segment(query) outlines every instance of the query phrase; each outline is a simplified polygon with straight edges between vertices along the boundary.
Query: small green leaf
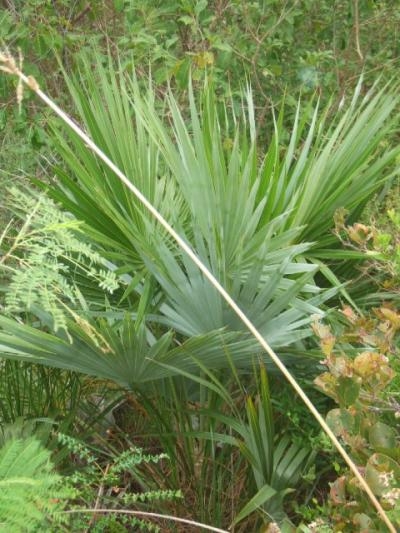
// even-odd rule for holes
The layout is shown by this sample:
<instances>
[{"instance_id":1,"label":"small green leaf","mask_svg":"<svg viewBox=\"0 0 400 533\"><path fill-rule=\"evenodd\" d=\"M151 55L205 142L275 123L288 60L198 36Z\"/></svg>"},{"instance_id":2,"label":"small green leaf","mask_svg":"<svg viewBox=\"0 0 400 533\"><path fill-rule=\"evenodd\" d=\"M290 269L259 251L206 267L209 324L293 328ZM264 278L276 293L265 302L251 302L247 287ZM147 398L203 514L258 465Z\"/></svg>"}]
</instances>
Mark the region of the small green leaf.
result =
<instances>
[{"instance_id":1,"label":"small green leaf","mask_svg":"<svg viewBox=\"0 0 400 533\"><path fill-rule=\"evenodd\" d=\"M339 404L345 407L354 404L359 395L360 389L360 384L354 378L346 377L341 377L337 379L337 384L336 391L338 396Z\"/></svg>"},{"instance_id":2,"label":"small green leaf","mask_svg":"<svg viewBox=\"0 0 400 533\"><path fill-rule=\"evenodd\" d=\"M179 17L178 21L183 23L183 24L187 26L192 25L195 23L194 18L187 15L182 15L184 16Z\"/></svg>"},{"instance_id":3,"label":"small green leaf","mask_svg":"<svg viewBox=\"0 0 400 533\"><path fill-rule=\"evenodd\" d=\"M357 527L358 525L359 531L371 531L374 529L372 528L373 524L372 521L370 517L364 513L356 513L353 518L353 522Z\"/></svg>"},{"instance_id":4,"label":"small green leaf","mask_svg":"<svg viewBox=\"0 0 400 533\"><path fill-rule=\"evenodd\" d=\"M398 487L400 479L400 464L390 457L382 453L374 453L369 459L366 466L365 474L365 478L375 495L380 496L392 488Z\"/></svg>"},{"instance_id":5,"label":"small green leaf","mask_svg":"<svg viewBox=\"0 0 400 533\"><path fill-rule=\"evenodd\" d=\"M328 414L326 418L326 422L335 434L337 436L343 437L348 433L353 431L354 425L354 420L351 414L345 409L332 409Z\"/></svg>"},{"instance_id":6,"label":"small green leaf","mask_svg":"<svg viewBox=\"0 0 400 533\"><path fill-rule=\"evenodd\" d=\"M200 0L196 2L195 9L194 9L196 16L200 16L198 15L207 8L207 0Z\"/></svg>"},{"instance_id":7,"label":"small green leaf","mask_svg":"<svg viewBox=\"0 0 400 533\"><path fill-rule=\"evenodd\" d=\"M369 440L371 445L375 448L396 448L396 433L393 428L384 423L380 422L376 422L370 429L369 434Z\"/></svg>"},{"instance_id":8,"label":"small green leaf","mask_svg":"<svg viewBox=\"0 0 400 533\"><path fill-rule=\"evenodd\" d=\"M215 49L225 52L229 52L230 53L233 51L232 46L228 43L224 42L220 42L218 43L214 43L212 47Z\"/></svg>"},{"instance_id":9,"label":"small green leaf","mask_svg":"<svg viewBox=\"0 0 400 533\"><path fill-rule=\"evenodd\" d=\"M175 78L179 87L182 88L186 86L188 82L191 64L191 60L188 56L186 58L178 63L177 64L174 69Z\"/></svg>"},{"instance_id":10,"label":"small green leaf","mask_svg":"<svg viewBox=\"0 0 400 533\"><path fill-rule=\"evenodd\" d=\"M125 0L114 0L114 8L118 13L122 12L125 6Z\"/></svg>"}]
</instances>

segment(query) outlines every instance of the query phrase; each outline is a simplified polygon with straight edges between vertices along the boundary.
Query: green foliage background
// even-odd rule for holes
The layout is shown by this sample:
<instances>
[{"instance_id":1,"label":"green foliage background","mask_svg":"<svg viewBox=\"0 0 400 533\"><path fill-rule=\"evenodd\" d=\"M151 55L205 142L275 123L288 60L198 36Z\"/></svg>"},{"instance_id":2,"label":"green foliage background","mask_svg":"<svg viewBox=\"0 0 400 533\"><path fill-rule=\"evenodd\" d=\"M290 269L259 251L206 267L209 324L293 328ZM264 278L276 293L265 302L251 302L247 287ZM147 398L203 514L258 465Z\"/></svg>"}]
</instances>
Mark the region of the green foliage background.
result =
<instances>
[{"instance_id":1,"label":"green foliage background","mask_svg":"<svg viewBox=\"0 0 400 533\"><path fill-rule=\"evenodd\" d=\"M21 52L24 71L32 75L76 118L186 236L254 319L259 321L323 412L334 412L333 423L341 436L333 403L312 388L326 346L310 336L310 314L326 311L337 338L332 361L345 350L348 364L388 325L370 319L342 343L343 315L337 310L340 296L368 317L386 298L394 332L398 331L398 202L391 190L398 168L396 101L389 81L396 77L400 56L400 8L390 0L168 0L121 0L87 1L7 0L0 2L0 44ZM81 503L90 507L107 486L104 501L113 506L113 481L122 492L127 488L172 497L180 486L186 500L161 501L162 509L226 527L235 522L236 531L249 531L274 518L290 532L332 531L344 518L327 481L341 490L351 477L287 387L276 375L269 386L264 367L249 362L254 349L216 295L114 179L73 136L66 135L28 91L19 109L15 102L15 80L0 75L0 272L1 351L18 360L0 362L0 425L22 416L51 416L67 432L80 434L103 455L93 470L79 451L60 443L56 455L70 453L58 470L69 473L83 463ZM368 467L386 475L398 457L397 378L393 378L390 391L375 399L380 412L366 415L362 429L365 448L358 446L361 432L351 424L350 450L357 459L379 452L379 462ZM124 460L138 439L157 454L167 451L172 463L156 468L146 460L131 476L109 477L109 465L132 465ZM29 462L50 492L60 477L49 470L49 452L28 436L0 449L0 471L5 454L34 449L38 463ZM389 195L391 234L356 224L366 204L382 186ZM329 395L342 406L362 412L367 404L357 378L330 376L340 394ZM352 235L367 240L343 248L332 227L336 208L349 208ZM128 521L105 516L95 524L89 519L75 520L76 529L128 531ZM365 510L369 504L356 492L358 524L381 526L376 515ZM390 436L390 446L371 445L368 419ZM395 333L386 352L389 366L397 370L398 342ZM385 208L378 202L367 212L386 227ZM360 275L355 264L373 256L373 277L369 265ZM28 180L51 194L53 200L27 186ZM15 491L15 499L25 498L33 514L32 497ZM389 509L394 522L399 521L398 501ZM42 362L60 369L38 367L28 361ZM398 471L390 487L397 496ZM295 503L285 497L297 486ZM126 505L136 506L139 498L126 498ZM200 182L204 186L193 200L193 191ZM41 506L48 519L53 511ZM343 504L349 494L339 494Z\"/></svg>"}]
</instances>

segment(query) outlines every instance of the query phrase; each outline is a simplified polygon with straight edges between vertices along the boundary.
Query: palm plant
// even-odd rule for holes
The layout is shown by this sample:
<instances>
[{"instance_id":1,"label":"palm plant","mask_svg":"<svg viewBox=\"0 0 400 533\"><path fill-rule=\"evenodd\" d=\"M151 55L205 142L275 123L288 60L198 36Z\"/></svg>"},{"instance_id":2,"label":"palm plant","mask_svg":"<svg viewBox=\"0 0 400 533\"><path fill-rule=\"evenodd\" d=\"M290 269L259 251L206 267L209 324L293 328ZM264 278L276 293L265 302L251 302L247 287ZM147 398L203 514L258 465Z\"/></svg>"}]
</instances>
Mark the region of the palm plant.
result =
<instances>
[{"instance_id":1,"label":"palm plant","mask_svg":"<svg viewBox=\"0 0 400 533\"><path fill-rule=\"evenodd\" d=\"M94 74L92 65L85 61L77 78L67 80L79 114L92 138L192 245L205 265L216 275L270 344L282 353L309 334L310 314L321 313L320 307L335 291L321 290L313 278L318 268L307 259L314 256L335 258L329 233L330 219L337 207L344 206L352 215L381 184L380 172L395 158L396 150L386 153L371 166L370 162L383 136L393 125L387 118L396 100L383 92L356 107L356 100L335 126L326 127L327 117L320 120L316 109L309 122L298 113L285 158L280 155L281 117L275 123L276 132L265 158L259 163L251 97L247 98L247 116L230 126L226 107L220 114L208 89L199 108L189 89L189 121L185 120L172 95L165 101L164 120L159 117L152 89L142 98L137 82L115 72L111 64L105 69L98 61ZM84 273L67 273L79 297L76 304L67 306L61 295L58 305L66 311L65 327L56 329L53 314L33 304L28 311L35 317L34 327L0 316L0 350L6 357L34 361L108 378L132 389L179 374L194 378L210 368L250 366L256 347L233 312L192 263L178 249L103 163L99 163L74 132L65 132L56 124L53 130L54 143L63 159L57 170L58 182L44 188L63 208L84 223L84 240L95 246L106 267L125 284L124 290L102 299L99 288L88 291ZM255 439L269 429L264 407L256 422L254 404L247 402L248 425L241 425L242 451L257 447ZM305 458L284 441L274 459L276 466L295 469ZM263 479L256 474L257 486L265 477L272 484L271 472L246 452L255 472L262 471ZM360 144L352 165L347 163L355 138ZM261 486L263 503L276 494ZM325 209L322 215L314 205L317 200ZM282 462L285 452L296 459ZM317 241L317 245L303 241L307 237Z\"/></svg>"},{"instance_id":2,"label":"palm plant","mask_svg":"<svg viewBox=\"0 0 400 533\"><path fill-rule=\"evenodd\" d=\"M251 466L256 486L258 491L235 518L235 524L254 511L261 508L271 520L281 521L286 517L283 508L283 499L298 484L300 477L312 455L308 447L293 443L288 435L276 435L268 381L265 368L261 366L259 374L257 406L249 395L246 401L247 424L242 422L238 429L240 436L237 442L241 452Z\"/></svg>"},{"instance_id":3,"label":"palm plant","mask_svg":"<svg viewBox=\"0 0 400 533\"><path fill-rule=\"evenodd\" d=\"M170 474L170 483L186 487L192 498L196 498L196 508L203 520L212 515L214 523L226 524L231 523L237 524L256 511L260 510L265 522L272 520L280 522L288 519L284 510L284 499L299 483L301 474L308 468L313 455L308 445L295 443L276 425L265 366L255 363L253 370L247 377L240 373L232 366L232 379L227 379L226 373L209 370L198 359L199 375L180 371L183 379L174 378L153 389L143 389L139 396L140 403L144 408L150 423L146 425L147 431L157 428L157 437L175 465ZM132 433L140 434L139 424ZM246 466L250 474L245 482ZM243 525L249 529L249 522L245 521ZM250 522L254 528L254 516Z\"/></svg>"},{"instance_id":4,"label":"palm plant","mask_svg":"<svg viewBox=\"0 0 400 533\"><path fill-rule=\"evenodd\" d=\"M98 62L94 73L91 65L84 61L80 74L67 80L79 114L92 138L172 224L194 247L200 257L248 313L254 305L247 305L241 285L250 272L256 292L261 288L256 277L264 276L272 254L282 251L292 264L286 269L280 256L272 257L273 272L279 262L284 274L307 272L299 257L321 258L329 263L339 259L346 261L360 255L341 250L332 232L334 212L340 207L348 211L350 220L358 217L365 203L393 173L391 167L400 149L382 148L385 138L395 127L394 108L398 99L385 87L378 91L374 88L361 98L361 81L348 109L338 118L330 118L332 109L320 110L309 105L303 113L299 103L287 149L282 151L283 125L283 110L274 124L275 131L265 155L258 152L252 96L247 92L241 122L225 108L218 108L211 87L206 87L199 107L189 87L189 118L181 112L179 103L169 94L164 108L160 108L151 86L143 97L134 77L115 72L112 63L105 68ZM128 195L117 178L88 151L74 133L66 134L57 130L58 148L77 181L59 169L60 186L48 192L87 224L86 228L110 254L114 243L113 257L120 260L127 270L140 255L139 263L164 284L163 292L172 291L169 282L184 288L187 300L171 295L174 326L193 331L193 325L182 324L177 320L176 307L182 308L200 324L206 315L215 324L221 324L221 310L209 313L216 302L209 293L213 290L192 280L186 264L182 275L160 236L164 233L150 221L137 201ZM194 298L196 290L205 291L203 298ZM163 310L171 314L171 303ZM201 301L195 314L193 304ZM100 205L99 196L107 201Z\"/></svg>"},{"instance_id":5,"label":"palm plant","mask_svg":"<svg viewBox=\"0 0 400 533\"><path fill-rule=\"evenodd\" d=\"M66 78L81 119L94 140L194 247L202 260L220 280L274 348L288 346L309 334L308 319L333 292L320 291L314 280L316 267L305 260L306 256L336 257L329 230L334 210L341 205L354 214L382 182L381 172L398 153L390 150L370 165L370 159L394 122L387 120L396 99L382 90L357 106L357 97L336 125L329 127L326 116L319 120L317 108L311 113L311 123L298 111L289 145L284 158L280 151L281 117L276 121L274 138L260 165L251 96L247 95L247 114L241 123L229 124L227 108L218 111L210 88L206 88L200 110L196 106L193 94L189 91L190 122L188 126L174 98L169 95L164 112L171 126L160 118L151 86L143 98L137 81L115 71L111 63L106 68L98 61L95 68L86 60L76 78ZM110 302L113 320L122 325L127 311L134 317L145 313L141 296L145 293L146 324L152 328L171 329L187 339L211 334L214 340L217 330L224 348L246 337L240 321L188 259L182 255L113 174L88 150L74 132L65 132L56 126L53 131L56 146L65 163L56 168L59 181L47 188L48 193L85 225L85 238L95 242L111 270L124 278L128 286L122 298ZM222 364L214 351L211 364ZM303 241L307 236L316 241L313 245ZM308 132L302 145L303 135L308 126ZM226 340L227 331L234 339ZM80 370L87 371L82 361ZM58 364L54 358L49 364Z\"/></svg>"},{"instance_id":6,"label":"palm plant","mask_svg":"<svg viewBox=\"0 0 400 533\"><path fill-rule=\"evenodd\" d=\"M232 147L227 149L222 139L232 131L226 118L225 133L210 89L205 90L203 109L197 111L192 93L190 98L191 124L187 127L175 101L170 97L165 114L171 118L176 141L171 138L168 127L158 118L151 87L146 97L140 97L138 84L115 72L111 64L104 68L99 62L94 75L90 64L84 61L79 80L67 79L79 114L91 136L192 244L202 260L224 284L273 347L286 347L309 335L309 318L333 292L321 290L313 279L318 268L303 259L310 245L306 243L293 244L302 229L287 226L290 215L287 211L263 221L268 198L258 198L261 182L254 129L250 112L250 127L250 137L243 133L239 123L234 126ZM137 335L159 356L161 352L186 370L193 367L190 358L197 346L204 362L214 368L226 365L225 350L229 351L236 364L246 365L257 348L234 313L202 275L148 216L112 173L92 155L77 137L55 126L53 133L56 147L64 159L57 169L58 182L46 187L48 194L84 224L84 240L96 246L108 270L122 279L125 291L103 297L87 286L82 269L74 269L74 282L80 293L77 306L72 304L67 339L62 331L52 333L51 317L37 306L29 308L51 332L42 333L3 319L1 339L4 353L101 376L126 384L146 379L138 369L133 345L142 347ZM38 334L44 344L40 355L28 346ZM168 330L178 335L179 345L167 350L172 337ZM76 358L66 345L69 338L78 349ZM79 323L83 300L85 304L84 322ZM154 379L161 373L153 368L149 373ZM127 358L122 349L124 343L129 345ZM126 317L126 313L137 322L135 327ZM110 342L119 344L116 349L109 348ZM117 358L111 363L108 350ZM96 318L102 308L103 320ZM90 347L90 336L89 329L94 339ZM147 356L147 367L153 357Z\"/></svg>"}]
</instances>

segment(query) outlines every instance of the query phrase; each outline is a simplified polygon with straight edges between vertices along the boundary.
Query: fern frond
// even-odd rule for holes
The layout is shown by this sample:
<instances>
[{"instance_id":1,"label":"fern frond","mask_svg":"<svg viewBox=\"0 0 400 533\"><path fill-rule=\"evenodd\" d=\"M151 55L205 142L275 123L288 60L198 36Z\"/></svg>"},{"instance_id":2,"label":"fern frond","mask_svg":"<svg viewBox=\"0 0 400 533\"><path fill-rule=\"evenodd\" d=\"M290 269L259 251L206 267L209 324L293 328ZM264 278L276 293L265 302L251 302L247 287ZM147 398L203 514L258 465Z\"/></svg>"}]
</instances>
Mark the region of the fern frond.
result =
<instances>
[{"instance_id":1,"label":"fern frond","mask_svg":"<svg viewBox=\"0 0 400 533\"><path fill-rule=\"evenodd\" d=\"M14 219L22 221L18 235L11 235L11 226L7 227L9 232L3 235L0 242L0 267L8 277L7 290L5 296L5 311L12 314L31 310L36 305L52 316L54 330L67 329L66 306L76 305L76 296L79 290L76 281L76 274L95 280L99 287L110 293L118 289L120 282L115 273L98 252L85 242L81 222L61 211L53 201L42 194L30 190L24 191L13 186L9 191L8 209L12 212Z\"/></svg>"},{"instance_id":2,"label":"fern frond","mask_svg":"<svg viewBox=\"0 0 400 533\"><path fill-rule=\"evenodd\" d=\"M32 436L24 439L14 437L8 438L0 450L0 530L16 533L22 532L27 533L37 531L54 531L56 524L66 523L67 519L66 515L60 512L68 499L73 495L72 489L62 484L63 478L54 471L50 458L50 452L34 437Z\"/></svg>"}]
</instances>

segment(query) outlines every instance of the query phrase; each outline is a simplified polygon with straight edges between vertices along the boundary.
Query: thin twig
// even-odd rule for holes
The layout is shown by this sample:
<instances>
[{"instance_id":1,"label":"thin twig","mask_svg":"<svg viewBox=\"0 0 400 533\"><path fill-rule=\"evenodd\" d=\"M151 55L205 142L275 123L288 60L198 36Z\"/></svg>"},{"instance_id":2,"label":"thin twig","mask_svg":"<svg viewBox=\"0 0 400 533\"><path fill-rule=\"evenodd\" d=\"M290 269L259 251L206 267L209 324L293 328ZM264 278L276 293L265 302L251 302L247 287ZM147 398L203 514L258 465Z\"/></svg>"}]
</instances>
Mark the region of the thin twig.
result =
<instances>
[{"instance_id":1,"label":"thin twig","mask_svg":"<svg viewBox=\"0 0 400 533\"><path fill-rule=\"evenodd\" d=\"M98 510L100 506L100 502L104 492L104 482L109 470L111 464L107 464L99 487L94 507L94 511ZM95 515L94 512L84 533L88 533L90 528L94 522L95 520Z\"/></svg>"},{"instance_id":2,"label":"thin twig","mask_svg":"<svg viewBox=\"0 0 400 533\"><path fill-rule=\"evenodd\" d=\"M129 510L121 509L122 510L114 509L73 509L65 511L62 512L67 514L84 513L104 513L123 514L127 514L140 516L152 518L158 518L166 520L170 520L198 527L212 531L218 533L230 533L226 530L224 530L205 524L191 520L178 517L151 512Z\"/></svg>"},{"instance_id":3,"label":"thin twig","mask_svg":"<svg viewBox=\"0 0 400 533\"><path fill-rule=\"evenodd\" d=\"M0 53L0 61L4 62L5 66L0 68L6 72L17 75L81 138L88 148L95 153L136 197L150 213L173 238L181 248L196 265L203 274L224 299L263 348L288 381L328 436L370 499L382 520L387 526L391 533L397 533L395 528L368 484L357 467L324 419L292 375L255 326L212 273L203 263L187 243L163 217L145 196L77 124L50 98L41 90L33 77L28 77L19 70L13 58L7 53Z\"/></svg>"},{"instance_id":4,"label":"thin twig","mask_svg":"<svg viewBox=\"0 0 400 533\"><path fill-rule=\"evenodd\" d=\"M92 8L89 2L84 6L84 7L72 20L72 25L74 25L78 23Z\"/></svg>"}]
</instances>

